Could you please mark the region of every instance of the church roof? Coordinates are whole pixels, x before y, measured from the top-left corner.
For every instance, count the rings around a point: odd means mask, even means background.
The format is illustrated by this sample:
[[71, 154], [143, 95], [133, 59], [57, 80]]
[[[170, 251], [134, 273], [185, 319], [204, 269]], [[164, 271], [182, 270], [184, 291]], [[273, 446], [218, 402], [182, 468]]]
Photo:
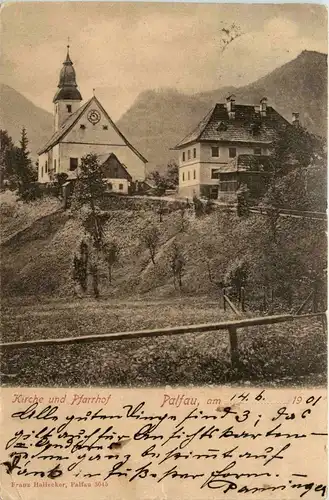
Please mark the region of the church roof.
[[120, 136], [127, 146], [145, 163], [147, 163], [147, 161], [138, 150], [131, 145], [112, 120], [101, 104], [95, 96], [93, 97], [67, 118], [62, 125], [60, 129], [56, 131], [46, 144], [38, 151], [38, 156], [50, 150], [63, 139], [74, 126], [85, 111], [94, 101], [102, 111], [104, 115], [109, 121], [111, 125]]
[[275, 139], [278, 129], [289, 123], [272, 107], [267, 105], [266, 112], [266, 116], [261, 116], [256, 110], [254, 105], [234, 105], [235, 118], [229, 118], [228, 112], [224, 103], [215, 105], [201, 121], [196, 128], [175, 146], [175, 149], [179, 149], [190, 143], [198, 141], [216, 141], [239, 142], [270, 143]]
[[53, 100], [54, 103], [59, 100], [66, 100], [64, 99], [73, 100], [82, 100], [82, 97], [77, 87], [75, 69], [74, 71], [73, 63], [70, 58], [69, 51], [69, 47], [68, 45], [66, 59], [63, 63], [63, 66], [61, 70], [59, 79], [58, 88]]

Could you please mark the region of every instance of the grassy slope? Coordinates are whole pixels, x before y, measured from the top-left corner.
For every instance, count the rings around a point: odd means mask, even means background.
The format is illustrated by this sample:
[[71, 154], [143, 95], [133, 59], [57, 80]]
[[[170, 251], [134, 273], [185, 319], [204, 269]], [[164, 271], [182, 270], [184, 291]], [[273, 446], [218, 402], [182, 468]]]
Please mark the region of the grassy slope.
[[[2, 246], [2, 322], [4, 337], [12, 340], [81, 335], [182, 324], [219, 321], [228, 317], [218, 306], [219, 298], [215, 287], [209, 281], [203, 244], [210, 235], [214, 235], [225, 250], [228, 260], [248, 251], [251, 242], [250, 233], [252, 227], [254, 245], [265, 231], [261, 218], [241, 222], [233, 216], [213, 213], [199, 220], [187, 213], [188, 225], [183, 233], [179, 232], [180, 212], [168, 213], [161, 223], [153, 210], [113, 210], [106, 229], [107, 236], [117, 240], [121, 248], [119, 264], [114, 269], [114, 283], [110, 287], [107, 282], [106, 269], [102, 269], [102, 299], [98, 302], [89, 297], [78, 299], [71, 277], [72, 256], [82, 232], [78, 222], [70, 217], [68, 213], [58, 212], [37, 221], [31, 216], [29, 220], [30, 227], [19, 233], [13, 224], [12, 237]], [[3, 353], [2, 373], [16, 375], [3, 382], [25, 385], [176, 385], [236, 382], [237, 374], [231, 371], [227, 336], [205, 333], [153, 339], [113, 342], [89, 346], [44, 347], [35, 352], [29, 348]], [[321, 323], [308, 319], [295, 323], [250, 330], [239, 334], [242, 364], [238, 380], [264, 383], [324, 383], [326, 364], [326, 340]], [[182, 295], [174, 289], [167, 256], [176, 237], [184, 250], [186, 261]], [[310, 226], [297, 220], [293, 223], [283, 218], [282, 222], [289, 231], [289, 238], [297, 241], [308, 260], [314, 253], [314, 246], [309, 237]], [[159, 226], [161, 239], [156, 258], [156, 265], [151, 264], [147, 250], [140, 244], [139, 235], [150, 222]], [[211, 261], [213, 274], [217, 277], [220, 265], [213, 254]], [[42, 214], [49, 214], [51, 207], [44, 204]], [[314, 227], [315, 233], [322, 237], [318, 227]], [[34, 214], [32, 205], [29, 209]]]
[[[103, 342], [92, 344], [57, 346], [48, 346], [36, 348], [5, 349], [2, 353], [2, 373], [7, 374], [2, 383], [32, 386], [112, 386], [195, 385], [251, 382], [255, 384], [317, 385], [325, 383], [326, 363], [326, 338], [320, 322], [308, 319], [300, 319], [298, 323], [266, 326], [246, 329], [239, 333], [240, 366], [238, 374], [232, 370], [230, 364], [229, 344], [227, 332], [199, 333], [158, 338]], [[145, 314], [145, 303], [142, 314], [134, 318], [139, 327], [155, 324], [177, 323], [196, 320], [191, 311], [191, 304], [185, 308], [181, 318], [177, 312], [177, 304], [164, 308], [158, 322]], [[116, 323], [115, 314], [104, 313], [87, 317], [77, 307], [70, 311], [79, 325], [74, 334], [89, 333], [83, 328], [91, 325], [92, 321], [97, 321], [97, 332], [109, 331]], [[65, 317], [61, 321], [55, 313], [53, 317], [39, 318], [34, 324], [41, 322], [45, 328], [52, 329], [52, 336], [57, 330], [61, 336], [65, 323]], [[216, 309], [201, 314], [207, 321], [216, 315]], [[27, 330], [29, 336], [40, 335], [40, 328]], [[162, 308], [160, 302], [157, 307], [149, 307], [149, 311], [158, 314]], [[175, 315], [170, 317], [165, 314], [176, 309]], [[69, 321], [65, 326], [69, 331], [72, 325]], [[137, 309], [129, 308], [129, 315]], [[113, 321], [106, 325], [111, 315]], [[217, 316], [221, 315], [217, 308]]]
[[[135, 210], [112, 210], [105, 229], [107, 238], [116, 241], [120, 248], [120, 258], [113, 270], [113, 283], [109, 284], [105, 265], [101, 270], [101, 295], [106, 298], [134, 297], [147, 294], [153, 297], [170, 297], [175, 291], [170, 265], [170, 255], [175, 241], [182, 249], [186, 263], [183, 279], [183, 294], [194, 295], [210, 294], [217, 296], [216, 285], [210, 281], [207, 259], [210, 263], [211, 273], [214, 282], [222, 280], [229, 263], [246, 255], [252, 255], [251, 269], [252, 277], [256, 277], [263, 255], [264, 235], [268, 229], [264, 218], [257, 215], [250, 217], [247, 221], [239, 219], [234, 215], [223, 214], [217, 211], [199, 219], [194, 216], [193, 211], [185, 211], [185, 230], [181, 232], [181, 214], [179, 210], [164, 215], [161, 223], [153, 208]], [[21, 214], [17, 225], [16, 216], [1, 214], [8, 234], [2, 246], [1, 273], [2, 279], [1, 293], [8, 298], [17, 296], [60, 297], [75, 297], [76, 291], [72, 276], [72, 259], [83, 234], [83, 228], [69, 213], [60, 211], [47, 216], [55, 208], [52, 201], [48, 206], [45, 202], [40, 213], [44, 217], [37, 221], [33, 218], [38, 208], [32, 205], [27, 208], [34, 215], [23, 220]], [[297, 250], [307, 265], [321, 256], [325, 225], [323, 221], [304, 221], [296, 219], [281, 219], [280, 224], [284, 238], [283, 243], [291, 248], [292, 261]], [[161, 235], [155, 258], [155, 266], [151, 263], [149, 253], [140, 240], [141, 233], [151, 224], [157, 226]], [[308, 292], [302, 285], [297, 287], [295, 302], [299, 303]], [[249, 285], [252, 294], [256, 284], [253, 280]], [[210, 238], [212, 247], [210, 253], [206, 246]], [[18, 227], [26, 228], [29, 224], [28, 228], [16, 234]], [[8, 237], [9, 227], [13, 237]]]

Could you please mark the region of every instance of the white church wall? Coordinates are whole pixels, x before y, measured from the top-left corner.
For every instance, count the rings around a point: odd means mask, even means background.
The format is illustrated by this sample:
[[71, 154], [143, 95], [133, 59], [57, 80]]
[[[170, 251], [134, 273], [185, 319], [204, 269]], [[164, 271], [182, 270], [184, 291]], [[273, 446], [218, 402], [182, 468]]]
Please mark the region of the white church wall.
[[[92, 100], [90, 104], [74, 126], [65, 137], [65, 142], [72, 142], [102, 144], [111, 144], [124, 145], [125, 142], [112, 126], [111, 124], [100, 108], [95, 100]], [[100, 114], [100, 121], [93, 125], [88, 119], [88, 114], [94, 110]], [[107, 126], [107, 129], [103, 128]], [[81, 128], [82, 126], [86, 128]]]
[[60, 167], [60, 157], [59, 148], [59, 144], [56, 144], [53, 148], [52, 152], [53, 152], [52, 162], [52, 166], [54, 174], [60, 173], [61, 172]]

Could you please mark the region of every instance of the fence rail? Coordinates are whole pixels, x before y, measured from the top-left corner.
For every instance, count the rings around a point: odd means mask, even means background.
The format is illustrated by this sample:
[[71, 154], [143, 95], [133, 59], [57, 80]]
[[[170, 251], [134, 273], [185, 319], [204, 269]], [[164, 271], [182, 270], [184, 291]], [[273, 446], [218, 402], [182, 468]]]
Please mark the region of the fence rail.
[[216, 323], [200, 324], [173, 327], [169, 327], [157, 329], [112, 333], [101, 335], [91, 335], [75, 337], [52, 339], [31, 340], [15, 342], [7, 342], [0, 344], [0, 349], [7, 348], [12, 348], [37, 347], [76, 344], [121, 340], [129, 340], [143, 338], [151, 338], [161, 336], [167, 336], [194, 333], [212, 332], [220, 330], [228, 330], [230, 342], [231, 358], [232, 367], [235, 368], [239, 366], [239, 358], [237, 329], [260, 325], [268, 325], [297, 320], [304, 318], [321, 318], [323, 323], [323, 329], [325, 326], [326, 312], [315, 313], [302, 315], [294, 315], [290, 314], [241, 319]]

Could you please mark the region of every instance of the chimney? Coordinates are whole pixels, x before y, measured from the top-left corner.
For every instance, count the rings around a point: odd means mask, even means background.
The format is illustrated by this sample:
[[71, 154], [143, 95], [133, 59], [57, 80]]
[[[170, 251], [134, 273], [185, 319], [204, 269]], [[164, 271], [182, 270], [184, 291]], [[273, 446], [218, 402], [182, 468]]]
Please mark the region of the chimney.
[[235, 117], [235, 95], [233, 94], [226, 98], [226, 108], [228, 112], [228, 115], [230, 119], [234, 119]]
[[260, 101], [260, 113], [262, 117], [264, 117], [266, 116], [267, 108], [267, 97], [263, 97]]
[[293, 112], [292, 115], [292, 123], [294, 126], [298, 126], [300, 125], [299, 118], [299, 113], [297, 112]]

